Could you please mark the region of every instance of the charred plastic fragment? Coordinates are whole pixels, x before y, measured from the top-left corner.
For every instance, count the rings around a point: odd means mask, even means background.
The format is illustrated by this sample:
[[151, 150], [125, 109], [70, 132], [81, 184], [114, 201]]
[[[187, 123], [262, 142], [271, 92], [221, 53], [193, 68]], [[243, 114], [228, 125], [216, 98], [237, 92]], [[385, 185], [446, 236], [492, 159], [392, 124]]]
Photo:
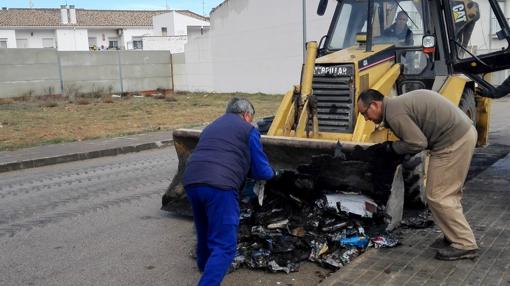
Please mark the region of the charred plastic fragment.
[[[337, 158], [320, 156], [314, 157], [311, 164], [300, 166], [297, 171], [285, 171], [279, 181], [270, 181], [265, 184], [263, 203], [259, 203], [260, 197], [250, 196], [252, 200], [244, 200], [241, 204], [241, 220], [239, 230], [238, 252], [230, 270], [245, 268], [288, 273], [298, 271], [302, 261], [311, 261], [330, 270], [339, 269], [364, 252], [369, 245], [371, 235], [378, 238], [377, 247], [390, 247], [398, 245], [392, 240], [382, 241], [384, 229], [384, 211], [377, 202], [364, 194], [373, 192], [370, 181], [372, 177], [365, 162], [355, 162]], [[339, 168], [341, 174], [331, 171], [331, 168]]]
[[[338, 156], [321, 155], [313, 157], [309, 164], [299, 166], [295, 169], [285, 171], [277, 181], [269, 181], [263, 184], [252, 181], [247, 183], [242, 192], [237, 254], [232, 262], [231, 271], [241, 268], [288, 273], [299, 271], [300, 264], [307, 260], [331, 270], [337, 270], [350, 263], [370, 246], [378, 248], [399, 246], [399, 240], [388, 234], [385, 227], [387, 216], [386, 209], [392, 183], [387, 178], [392, 178], [396, 168], [381, 167], [383, 162], [369, 162], [348, 160], [350, 156]], [[410, 227], [426, 227], [430, 225], [428, 215], [421, 213], [403, 220], [403, 225]]]

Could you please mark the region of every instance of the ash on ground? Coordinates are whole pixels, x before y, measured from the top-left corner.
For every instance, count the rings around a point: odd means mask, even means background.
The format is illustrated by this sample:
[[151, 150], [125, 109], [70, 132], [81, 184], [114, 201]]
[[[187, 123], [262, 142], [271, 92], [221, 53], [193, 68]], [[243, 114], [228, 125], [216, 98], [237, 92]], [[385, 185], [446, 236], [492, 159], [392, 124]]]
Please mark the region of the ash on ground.
[[[330, 157], [315, 157], [311, 165], [302, 166], [296, 171], [286, 171], [278, 181], [269, 181], [265, 186], [255, 182], [247, 182], [241, 196], [241, 219], [239, 230], [237, 254], [231, 266], [231, 271], [242, 268], [289, 273], [299, 271], [300, 264], [305, 261], [311, 261], [331, 270], [338, 270], [366, 251], [368, 247], [394, 247], [400, 245], [397, 235], [385, 232], [384, 207], [389, 195], [388, 182], [380, 181], [373, 185], [373, 177], [383, 175], [370, 172], [370, 166], [363, 162], [340, 160]], [[412, 217], [404, 219], [408, 227], [427, 227], [431, 217], [424, 211], [415, 212]], [[343, 174], [339, 174], [339, 170], [343, 170]]]

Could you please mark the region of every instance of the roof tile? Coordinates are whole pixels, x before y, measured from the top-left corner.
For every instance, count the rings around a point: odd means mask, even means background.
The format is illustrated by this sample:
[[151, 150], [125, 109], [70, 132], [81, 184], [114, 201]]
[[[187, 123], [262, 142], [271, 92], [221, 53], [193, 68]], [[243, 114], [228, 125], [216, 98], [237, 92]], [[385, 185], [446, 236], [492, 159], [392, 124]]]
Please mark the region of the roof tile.
[[[98, 10], [76, 9], [77, 26], [112, 26], [116, 27], [133, 26], [152, 26], [152, 17], [161, 14], [171, 12], [167, 10]], [[60, 9], [39, 9], [14, 8], [6, 10], [0, 10], [0, 27], [33, 26], [45, 27], [46, 26], [73, 26], [69, 24], [62, 24], [60, 17]], [[177, 10], [178, 13], [205, 21], [208, 21], [209, 19], [187, 10]]]

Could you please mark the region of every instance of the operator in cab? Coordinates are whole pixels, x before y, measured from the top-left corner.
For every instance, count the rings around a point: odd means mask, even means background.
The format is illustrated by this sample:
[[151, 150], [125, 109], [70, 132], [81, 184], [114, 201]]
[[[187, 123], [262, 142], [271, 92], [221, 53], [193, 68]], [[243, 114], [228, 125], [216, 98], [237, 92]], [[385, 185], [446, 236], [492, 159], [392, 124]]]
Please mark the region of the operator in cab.
[[442, 260], [472, 259], [478, 256], [478, 248], [474, 234], [463, 213], [461, 202], [463, 191], [463, 186], [467, 175], [477, 139], [477, 132], [470, 118], [447, 99], [436, 92], [429, 90], [416, 90], [391, 98], [385, 97], [377, 90], [370, 89], [361, 93], [358, 100], [359, 113], [366, 119], [390, 129], [401, 141], [388, 141], [370, 146], [364, 153], [374, 157], [391, 155], [401, 157], [407, 154], [416, 154], [424, 150], [430, 150], [430, 154], [425, 195], [434, 220], [444, 234], [444, 238], [440, 238], [432, 244], [437, 248], [436, 258]]
[[400, 41], [402, 41], [408, 46], [413, 46], [413, 34], [407, 25], [408, 19], [408, 15], [402, 10], [397, 13], [397, 16], [394, 23], [382, 32], [382, 36], [392, 38], [396, 38]]

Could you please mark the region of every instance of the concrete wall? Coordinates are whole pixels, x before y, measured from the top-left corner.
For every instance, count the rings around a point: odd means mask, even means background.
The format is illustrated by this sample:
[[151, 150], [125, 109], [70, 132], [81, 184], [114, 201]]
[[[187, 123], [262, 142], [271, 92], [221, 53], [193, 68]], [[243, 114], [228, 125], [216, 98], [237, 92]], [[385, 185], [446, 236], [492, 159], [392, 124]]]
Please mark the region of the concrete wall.
[[16, 46], [16, 38], [15, 31], [13, 30], [0, 30], [0, 38], [2, 39], [6, 39], [7, 41], [7, 48], [15, 48]]
[[56, 32], [57, 49], [60, 51], [89, 51], [88, 38], [88, 33], [86, 29], [57, 29]]
[[20, 96], [27, 94], [40, 95], [52, 93], [60, 93], [60, 82], [57, 53], [54, 49], [0, 49], [0, 69], [5, 72], [0, 72], [0, 98]]
[[[290, 0], [273, 1], [269, 0], [230, 0], [224, 2], [211, 13], [211, 29], [202, 35], [196, 34], [190, 35], [186, 47], [187, 79], [187, 89], [193, 91], [235, 92], [236, 91], [249, 92], [282, 93], [290, 89], [292, 85], [298, 83], [303, 59], [302, 1]], [[336, 2], [331, 0], [326, 14], [322, 17], [316, 15], [317, 7], [319, 0], [309, 0], [306, 7], [307, 11], [307, 41], [314, 40], [319, 41], [321, 37], [327, 33]]]
[[[85, 93], [100, 91], [111, 91], [116, 93], [155, 90], [159, 88], [168, 89], [173, 88], [172, 83], [170, 52], [166, 51], [108, 51], [94, 52], [90, 51], [80, 52], [58, 52], [53, 49], [0, 49], [0, 67], [4, 72], [0, 73], [0, 97], [14, 97], [27, 94], [34, 95], [45, 95], [51, 93], [61, 94], [63, 86], [64, 94]], [[179, 82], [183, 82], [181, 70]], [[177, 70], [182, 69], [183, 62]]]
[[172, 54], [173, 72], [173, 82], [175, 87], [174, 90], [178, 90], [178, 87], [183, 87], [187, 86], [186, 75], [186, 71], [185, 54], [183, 53], [179, 53], [175, 54]]
[[186, 86], [180, 86], [176, 84], [175, 88], [176, 90], [197, 91], [213, 91], [213, 68], [212, 70], [213, 62], [211, 56], [211, 40], [209, 36], [204, 36], [200, 33], [188, 35], [190, 41], [185, 47], [185, 58], [186, 66], [185, 70], [186, 74]]
[[184, 53], [184, 47], [187, 42], [187, 36], [170, 36], [166, 37], [148, 36], [143, 38], [143, 50], [165, 50], [169, 51], [173, 54], [174, 53]]

